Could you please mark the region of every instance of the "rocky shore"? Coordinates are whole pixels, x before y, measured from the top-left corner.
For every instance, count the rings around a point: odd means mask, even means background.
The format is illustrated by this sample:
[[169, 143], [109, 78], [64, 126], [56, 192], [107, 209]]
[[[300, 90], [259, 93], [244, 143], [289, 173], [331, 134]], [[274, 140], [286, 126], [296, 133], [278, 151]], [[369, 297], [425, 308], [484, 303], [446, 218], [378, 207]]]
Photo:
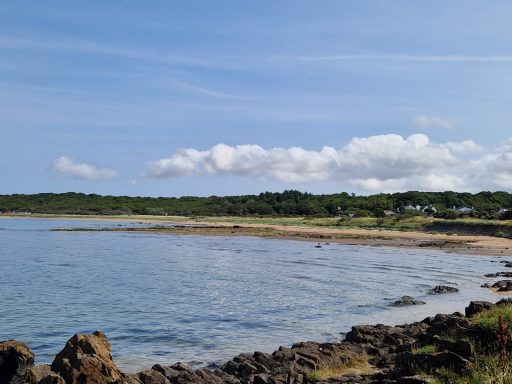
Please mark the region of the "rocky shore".
[[495, 304], [488, 302], [471, 302], [463, 314], [455, 313], [449, 315], [439, 314], [419, 322], [399, 326], [375, 325], [354, 326], [341, 343], [300, 342], [290, 347], [281, 347], [271, 354], [260, 352], [242, 354], [219, 366], [194, 370], [186, 364], [178, 363], [169, 366], [155, 365], [150, 369], [134, 374], [125, 374], [118, 369], [110, 353], [110, 345], [105, 334], [100, 331], [89, 334], [77, 334], [72, 336], [50, 365], [34, 365], [34, 355], [27, 345], [13, 340], [0, 342], [0, 384], [172, 384], [277, 384], [324, 383], [437, 383], [435, 373], [445, 369], [455, 374], [463, 372], [473, 365], [478, 353], [486, 353], [496, 345], [495, 332], [491, 332], [475, 319], [483, 311], [503, 308], [512, 309], [511, 300], [504, 299]]

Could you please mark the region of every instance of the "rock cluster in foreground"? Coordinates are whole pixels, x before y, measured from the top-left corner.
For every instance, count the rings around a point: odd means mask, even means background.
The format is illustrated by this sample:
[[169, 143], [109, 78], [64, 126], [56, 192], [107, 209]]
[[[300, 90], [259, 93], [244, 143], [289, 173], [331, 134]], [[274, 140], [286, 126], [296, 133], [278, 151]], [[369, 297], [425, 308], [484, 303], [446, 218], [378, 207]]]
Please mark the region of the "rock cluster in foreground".
[[[437, 315], [416, 323], [394, 327], [383, 325], [365, 326], [355, 326], [348, 332], [344, 341], [337, 343], [302, 342], [294, 345], [290, 348], [282, 347], [270, 354], [260, 352], [242, 354], [214, 369], [193, 369], [182, 363], [166, 366], [158, 365], [139, 373], [126, 375], [117, 368], [110, 353], [110, 345], [105, 335], [99, 331], [85, 335], [77, 334], [72, 337], [50, 365], [34, 366], [34, 354], [25, 344], [12, 340], [0, 342], [0, 384], [192, 384], [298, 384], [311, 382], [326, 383], [428, 383], [433, 381], [427, 376], [415, 375], [419, 371], [427, 372], [433, 369], [445, 367], [457, 371], [462, 371], [467, 367], [474, 352], [474, 346], [470, 340], [484, 340], [489, 337], [480, 327], [471, 321], [471, 316], [496, 305], [511, 304], [506, 299], [494, 304], [487, 302], [471, 302], [466, 309], [466, 314]], [[435, 346], [434, 351], [426, 351], [426, 346]], [[329, 372], [328, 377], [322, 377], [321, 372]]]

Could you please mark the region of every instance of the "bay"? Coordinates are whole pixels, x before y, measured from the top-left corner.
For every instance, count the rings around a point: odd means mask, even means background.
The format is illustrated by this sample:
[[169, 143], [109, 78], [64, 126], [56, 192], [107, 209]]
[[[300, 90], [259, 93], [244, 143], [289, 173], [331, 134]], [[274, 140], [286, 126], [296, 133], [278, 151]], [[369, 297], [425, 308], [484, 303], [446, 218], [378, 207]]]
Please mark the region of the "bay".
[[[260, 350], [270, 352], [279, 346], [305, 340], [336, 341], [355, 324], [385, 323], [390, 325], [420, 320], [429, 315], [462, 311], [470, 300], [498, 300], [497, 295], [479, 286], [484, 282], [491, 282], [482, 275], [499, 270], [498, 257], [449, 254], [432, 250], [400, 249], [323, 243], [319, 249], [312, 242], [241, 237], [193, 236], [129, 232], [51, 231], [55, 228], [119, 228], [145, 225], [140, 223], [0, 218], [0, 339], [16, 339], [27, 343], [36, 354], [36, 363], [49, 363], [71, 335], [103, 329], [112, 344], [112, 352], [119, 367], [127, 373], [147, 368], [156, 363], [171, 364], [177, 361], [192, 361], [202, 365], [229, 359], [239, 353]], [[399, 308], [390, 307], [389, 303], [404, 294], [426, 301], [427, 305]], [[440, 284], [456, 286], [461, 290], [458, 294], [431, 296], [425, 293], [432, 287]]]

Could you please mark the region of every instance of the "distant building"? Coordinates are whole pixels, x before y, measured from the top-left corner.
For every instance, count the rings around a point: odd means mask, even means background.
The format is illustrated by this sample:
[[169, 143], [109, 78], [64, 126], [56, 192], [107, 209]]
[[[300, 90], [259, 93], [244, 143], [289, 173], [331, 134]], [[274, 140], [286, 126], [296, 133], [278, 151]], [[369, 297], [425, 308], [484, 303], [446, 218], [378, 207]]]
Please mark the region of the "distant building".
[[403, 207], [402, 210], [404, 213], [411, 212], [416, 212], [424, 214], [437, 213], [437, 209], [431, 204], [423, 206], [419, 205], [413, 206], [409, 204], [408, 205]]
[[463, 207], [457, 208], [453, 207], [455, 208], [453, 209], [462, 214], [470, 214], [474, 212], [474, 208], [473, 207], [469, 208], [470, 207]]

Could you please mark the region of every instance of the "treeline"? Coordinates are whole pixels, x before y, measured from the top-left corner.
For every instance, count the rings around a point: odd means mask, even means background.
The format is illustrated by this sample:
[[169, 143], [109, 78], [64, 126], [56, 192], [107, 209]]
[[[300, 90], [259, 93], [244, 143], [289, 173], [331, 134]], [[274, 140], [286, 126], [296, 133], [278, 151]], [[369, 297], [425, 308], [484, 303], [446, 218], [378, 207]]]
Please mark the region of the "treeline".
[[157, 197], [104, 196], [93, 194], [71, 193], [54, 194], [48, 193], [25, 195], [21, 194], [7, 195], [0, 195], [0, 213], [20, 212], [52, 214], [115, 215], [135, 214], [140, 215], [220, 216], [271, 215], [330, 216], [344, 212], [350, 212], [357, 216], [374, 216], [385, 210], [395, 210], [408, 205], [419, 205], [424, 206], [432, 204], [438, 210], [437, 215], [446, 215], [454, 207], [469, 207], [474, 209], [477, 216], [494, 216], [502, 208], [512, 208], [512, 194], [505, 192], [481, 192], [476, 194], [449, 192], [410, 192], [365, 196], [343, 193], [324, 195], [315, 195], [292, 190], [287, 190], [281, 193], [264, 192], [258, 195], [197, 197], [187, 196], [178, 198], [170, 197]]

